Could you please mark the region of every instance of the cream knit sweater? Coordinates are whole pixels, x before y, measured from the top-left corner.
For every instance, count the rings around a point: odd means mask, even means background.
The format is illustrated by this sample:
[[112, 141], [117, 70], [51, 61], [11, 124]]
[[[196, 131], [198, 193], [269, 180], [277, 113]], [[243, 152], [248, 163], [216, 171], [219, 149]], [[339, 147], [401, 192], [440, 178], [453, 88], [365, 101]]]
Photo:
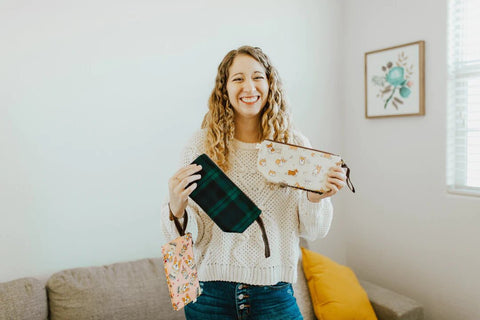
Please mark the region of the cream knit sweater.
[[[197, 263], [199, 281], [227, 281], [258, 285], [272, 285], [280, 281], [292, 283], [296, 282], [299, 253], [299, 236], [312, 240], [319, 237], [326, 237], [332, 220], [333, 210], [329, 197], [317, 203], [309, 202], [305, 191], [287, 187], [282, 187], [268, 183], [256, 168], [258, 150], [255, 143], [245, 143], [235, 140], [233, 144], [232, 165], [227, 175], [262, 211], [261, 217], [265, 225], [272, 255], [265, 259], [263, 239], [259, 226], [255, 221], [244, 233], [225, 233], [208, 217], [204, 211], [190, 199], [187, 209], [188, 219], [187, 232], [192, 233], [194, 244], [194, 257]], [[192, 138], [183, 154], [182, 165], [188, 165], [199, 155], [204, 153], [205, 130], [200, 130]], [[169, 218], [168, 201], [162, 206], [162, 230], [167, 241], [171, 240], [179, 236], [174, 224]], [[311, 143], [302, 135], [296, 131], [292, 143], [309, 147]]]

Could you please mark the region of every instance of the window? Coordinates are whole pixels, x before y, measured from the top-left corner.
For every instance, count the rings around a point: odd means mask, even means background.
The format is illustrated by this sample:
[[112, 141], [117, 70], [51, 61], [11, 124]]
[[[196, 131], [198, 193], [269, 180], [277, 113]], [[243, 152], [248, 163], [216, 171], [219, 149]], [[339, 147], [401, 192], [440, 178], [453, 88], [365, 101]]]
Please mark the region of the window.
[[447, 157], [447, 184], [450, 192], [476, 195], [480, 196], [480, 17], [480, 0], [448, 0], [448, 75], [447, 126], [448, 130]]

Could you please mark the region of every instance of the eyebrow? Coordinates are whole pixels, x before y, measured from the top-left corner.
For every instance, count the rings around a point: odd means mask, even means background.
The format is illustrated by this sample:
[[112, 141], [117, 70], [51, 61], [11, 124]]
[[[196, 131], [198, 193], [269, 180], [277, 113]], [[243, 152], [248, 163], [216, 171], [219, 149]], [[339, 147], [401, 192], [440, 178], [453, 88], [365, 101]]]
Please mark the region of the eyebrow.
[[[232, 74], [229, 78], [233, 77], [237, 75], [243, 75], [243, 73], [241, 72], [237, 72], [239, 73]], [[266, 74], [265, 72], [257, 70], [257, 71], [252, 72], [255, 74], [258, 73], [262, 74]]]

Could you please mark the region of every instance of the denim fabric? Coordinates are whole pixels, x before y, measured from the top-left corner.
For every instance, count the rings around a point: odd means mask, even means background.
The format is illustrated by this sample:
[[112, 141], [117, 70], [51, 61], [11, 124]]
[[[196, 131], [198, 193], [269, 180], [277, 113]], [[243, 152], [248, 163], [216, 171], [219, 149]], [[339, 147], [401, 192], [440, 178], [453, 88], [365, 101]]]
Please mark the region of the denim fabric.
[[280, 282], [272, 286], [256, 286], [230, 282], [216, 281], [211, 281], [207, 282], [199, 282], [203, 291], [195, 303], [188, 304], [185, 308], [186, 320], [302, 320], [303, 318], [297, 305], [295, 297], [293, 295], [293, 289], [291, 283]]

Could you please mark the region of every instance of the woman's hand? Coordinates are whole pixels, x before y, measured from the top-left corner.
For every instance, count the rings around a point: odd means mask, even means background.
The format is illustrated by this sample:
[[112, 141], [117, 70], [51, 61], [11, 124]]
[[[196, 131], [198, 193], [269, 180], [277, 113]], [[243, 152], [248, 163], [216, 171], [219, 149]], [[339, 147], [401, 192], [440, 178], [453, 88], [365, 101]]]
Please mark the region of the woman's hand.
[[335, 194], [346, 185], [346, 170], [338, 166], [334, 166], [336, 167], [332, 167], [328, 173], [327, 183], [326, 181], [326, 187], [331, 190], [326, 193], [320, 194], [312, 192], [307, 193], [308, 200], [312, 202], [318, 202], [322, 199], [332, 196]]
[[182, 218], [188, 203], [188, 197], [193, 191], [197, 187], [196, 183], [191, 184], [187, 189], [186, 186], [190, 183], [198, 180], [201, 178], [200, 174], [196, 174], [203, 168], [199, 165], [191, 164], [179, 170], [170, 178], [168, 183], [169, 189], [169, 205], [171, 213], [177, 218]]

